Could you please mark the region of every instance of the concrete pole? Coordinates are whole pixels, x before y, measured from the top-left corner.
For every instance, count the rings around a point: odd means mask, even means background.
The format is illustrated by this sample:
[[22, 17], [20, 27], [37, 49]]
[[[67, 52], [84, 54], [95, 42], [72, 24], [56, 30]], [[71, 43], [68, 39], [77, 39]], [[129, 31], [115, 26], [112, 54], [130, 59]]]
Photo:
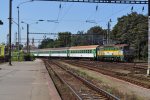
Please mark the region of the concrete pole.
[[11, 66], [12, 65], [11, 62], [11, 49], [12, 51], [11, 46], [11, 38], [12, 24], [12, 0], [9, 0], [9, 65]]
[[20, 49], [20, 21], [19, 10], [19, 6], [17, 7], [18, 11], [18, 62], [20, 57], [20, 51], [19, 53]]
[[111, 43], [110, 42], [110, 21], [108, 21], [108, 25], [107, 34], [107, 44]]
[[29, 53], [29, 24], [27, 24], [27, 53]]
[[147, 74], [149, 77], [150, 71], [150, 0], [148, 0], [148, 65]]

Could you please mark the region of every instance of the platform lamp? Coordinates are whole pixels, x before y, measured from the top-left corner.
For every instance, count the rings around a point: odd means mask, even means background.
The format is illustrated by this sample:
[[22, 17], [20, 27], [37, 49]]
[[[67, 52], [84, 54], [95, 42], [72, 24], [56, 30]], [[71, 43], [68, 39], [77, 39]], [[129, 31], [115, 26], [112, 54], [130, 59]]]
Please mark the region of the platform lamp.
[[18, 12], [18, 60], [19, 62], [20, 52], [19, 54], [20, 48], [20, 41], [21, 43], [20, 38], [20, 6], [26, 3], [33, 2], [33, 0], [29, 0], [29, 1], [22, 2], [18, 4], [17, 8]]

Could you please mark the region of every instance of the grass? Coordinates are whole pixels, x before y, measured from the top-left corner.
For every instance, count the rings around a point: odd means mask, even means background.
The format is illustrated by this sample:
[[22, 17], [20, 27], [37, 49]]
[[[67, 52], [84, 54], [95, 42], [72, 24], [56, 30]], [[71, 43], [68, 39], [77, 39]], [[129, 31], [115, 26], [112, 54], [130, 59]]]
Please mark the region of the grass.
[[108, 86], [104, 81], [103, 83], [103, 80], [96, 76], [91, 76], [93, 75], [84, 70], [79, 68], [73, 67], [68, 67], [71, 65], [67, 66], [69, 64], [62, 63], [66, 65], [66, 67], [67, 67], [75, 72], [82, 77], [84, 77], [86, 79], [91, 81], [98, 86], [108, 92], [118, 97], [122, 100], [143, 100], [141, 98], [136, 95], [132, 93], [133, 94], [125, 93], [124, 93], [117, 89], [117, 87]]

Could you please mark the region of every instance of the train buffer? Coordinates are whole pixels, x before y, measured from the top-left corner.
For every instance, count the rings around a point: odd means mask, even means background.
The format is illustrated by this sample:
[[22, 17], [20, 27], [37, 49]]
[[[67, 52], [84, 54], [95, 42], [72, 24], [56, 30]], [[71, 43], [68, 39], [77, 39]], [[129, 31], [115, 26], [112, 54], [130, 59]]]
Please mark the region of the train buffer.
[[12, 62], [12, 66], [10, 66], [6, 63], [7, 64], [1, 64], [0, 67], [1, 68], [0, 73], [0, 100], [61, 100], [61, 99], [46, 69], [43, 62], [39, 59], [36, 60], [32, 62]]

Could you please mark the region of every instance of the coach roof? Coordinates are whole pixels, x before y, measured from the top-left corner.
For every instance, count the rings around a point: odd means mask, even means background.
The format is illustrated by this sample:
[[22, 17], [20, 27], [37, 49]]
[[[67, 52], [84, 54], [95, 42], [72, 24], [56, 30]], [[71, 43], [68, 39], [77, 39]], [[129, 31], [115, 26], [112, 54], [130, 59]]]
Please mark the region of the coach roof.
[[95, 49], [100, 45], [88, 45], [86, 46], [76, 46], [70, 47], [69, 51], [70, 50], [84, 50], [91, 49]]
[[61, 48], [47, 48], [41, 49], [31, 50], [34, 51], [56, 51], [63, 50], [67, 50], [71, 47], [63, 47]]

